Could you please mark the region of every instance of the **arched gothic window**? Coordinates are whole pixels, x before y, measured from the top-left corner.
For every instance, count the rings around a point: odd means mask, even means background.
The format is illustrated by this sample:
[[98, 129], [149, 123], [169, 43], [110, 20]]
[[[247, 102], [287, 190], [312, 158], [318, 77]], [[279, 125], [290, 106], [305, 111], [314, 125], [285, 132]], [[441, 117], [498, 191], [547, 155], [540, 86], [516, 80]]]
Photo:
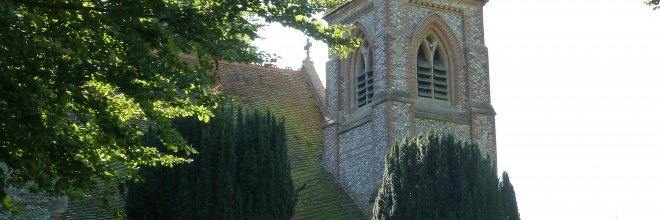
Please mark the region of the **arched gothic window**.
[[449, 84], [448, 69], [440, 40], [433, 32], [430, 32], [422, 41], [419, 47], [417, 55], [417, 72], [418, 96], [423, 97], [442, 100], [449, 100]]
[[355, 85], [356, 85], [355, 89], [356, 103], [357, 107], [361, 107], [366, 105], [372, 102], [374, 89], [373, 88], [373, 60], [370, 46], [367, 40], [363, 38], [360, 46], [356, 53], [355, 65], [354, 66]]

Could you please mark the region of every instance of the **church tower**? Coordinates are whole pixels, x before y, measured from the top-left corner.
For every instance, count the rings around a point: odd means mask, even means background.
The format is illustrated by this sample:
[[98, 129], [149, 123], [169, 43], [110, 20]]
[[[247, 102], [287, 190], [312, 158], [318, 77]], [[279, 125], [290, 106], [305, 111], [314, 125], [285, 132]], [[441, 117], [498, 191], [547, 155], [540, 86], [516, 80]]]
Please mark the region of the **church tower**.
[[452, 134], [456, 139], [478, 144], [485, 153], [496, 159], [496, 151], [494, 110], [491, 104], [489, 84], [488, 51], [484, 43], [483, 8], [488, 0], [352, 0], [326, 13], [324, 18], [330, 24], [354, 25], [353, 37], [362, 38], [362, 44], [345, 59], [333, 54], [326, 65], [327, 79], [327, 103], [326, 120], [323, 126], [324, 138], [324, 152], [323, 165], [352, 197], [364, 212], [369, 213], [382, 180], [386, 150], [406, 135], [412, 136], [424, 133], [433, 128], [444, 134]]

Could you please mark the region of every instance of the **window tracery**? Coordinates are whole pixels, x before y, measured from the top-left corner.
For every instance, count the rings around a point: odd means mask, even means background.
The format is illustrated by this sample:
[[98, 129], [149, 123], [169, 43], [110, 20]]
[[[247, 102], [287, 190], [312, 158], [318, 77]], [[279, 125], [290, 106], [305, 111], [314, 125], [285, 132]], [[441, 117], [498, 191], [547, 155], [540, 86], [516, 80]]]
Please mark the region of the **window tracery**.
[[359, 48], [356, 52], [355, 69], [355, 92], [356, 104], [358, 108], [366, 105], [372, 102], [373, 98], [374, 89], [373, 88], [373, 59], [370, 46], [367, 40], [363, 39], [361, 44]]
[[431, 31], [420, 43], [417, 55], [417, 78], [418, 96], [428, 98], [443, 100], [449, 100], [449, 81], [448, 70], [442, 48], [441, 42], [437, 36]]

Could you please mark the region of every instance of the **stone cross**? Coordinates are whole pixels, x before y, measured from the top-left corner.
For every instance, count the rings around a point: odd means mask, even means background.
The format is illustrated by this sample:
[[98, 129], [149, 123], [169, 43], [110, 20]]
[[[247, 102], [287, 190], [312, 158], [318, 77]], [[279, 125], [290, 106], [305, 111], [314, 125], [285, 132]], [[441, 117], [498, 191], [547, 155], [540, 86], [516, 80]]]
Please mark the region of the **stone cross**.
[[310, 58], [309, 53], [310, 55], [310, 49], [312, 45], [309, 38], [307, 38], [306, 45], [304, 46], [304, 50], [306, 50], [307, 59], [309, 60]]

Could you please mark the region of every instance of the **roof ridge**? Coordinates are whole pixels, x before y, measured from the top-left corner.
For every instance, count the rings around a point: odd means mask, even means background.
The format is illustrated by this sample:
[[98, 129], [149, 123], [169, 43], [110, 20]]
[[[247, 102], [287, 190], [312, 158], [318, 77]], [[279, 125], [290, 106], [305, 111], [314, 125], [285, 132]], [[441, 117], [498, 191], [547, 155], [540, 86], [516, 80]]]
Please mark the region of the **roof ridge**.
[[[234, 61], [230, 62], [226, 61], [220, 61], [220, 63], [223, 63], [231, 65], [249, 67], [262, 70], [267, 70], [272, 72], [276, 72], [298, 74], [302, 74], [303, 72], [302, 67], [299, 68], [294, 70], [294, 69], [290, 67], [280, 68], [275, 65], [268, 65], [266, 66], [258, 64], [242, 63]], [[180, 58], [195, 60], [198, 58], [196, 53], [179, 53]]]
[[272, 72], [284, 73], [299, 74], [303, 74], [302, 68], [295, 69], [295, 70], [290, 67], [280, 68], [275, 65], [267, 66], [256, 64], [243, 63], [235, 62], [220, 61], [220, 63], [222, 63], [230, 65], [246, 67], [260, 70], [264, 70]]

